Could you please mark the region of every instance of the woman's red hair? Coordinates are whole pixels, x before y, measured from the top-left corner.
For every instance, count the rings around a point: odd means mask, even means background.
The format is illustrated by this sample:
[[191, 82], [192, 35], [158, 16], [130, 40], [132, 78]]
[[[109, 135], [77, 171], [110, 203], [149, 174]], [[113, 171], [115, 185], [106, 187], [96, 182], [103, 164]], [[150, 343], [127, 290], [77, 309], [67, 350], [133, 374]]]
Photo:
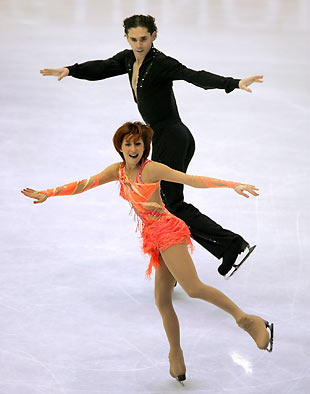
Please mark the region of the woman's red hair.
[[141, 162], [147, 159], [150, 152], [150, 147], [152, 139], [154, 132], [150, 126], [139, 122], [127, 122], [118, 128], [113, 137], [113, 143], [115, 148], [122, 158], [124, 163], [124, 157], [121, 151], [122, 142], [125, 137], [130, 140], [133, 139], [134, 143], [140, 138], [143, 140], [144, 146], [144, 150], [143, 155], [141, 159]]

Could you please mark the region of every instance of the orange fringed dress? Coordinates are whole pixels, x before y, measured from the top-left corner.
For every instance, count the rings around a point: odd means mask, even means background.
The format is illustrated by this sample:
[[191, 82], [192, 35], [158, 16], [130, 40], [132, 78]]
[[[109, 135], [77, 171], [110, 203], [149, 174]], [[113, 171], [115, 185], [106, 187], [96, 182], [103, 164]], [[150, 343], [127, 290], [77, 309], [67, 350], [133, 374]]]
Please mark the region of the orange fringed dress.
[[129, 202], [137, 216], [138, 224], [141, 233], [142, 243], [142, 248], [143, 252], [150, 255], [150, 261], [146, 272], [146, 276], [149, 280], [154, 266], [155, 270], [160, 265], [159, 260], [159, 253], [171, 246], [178, 244], [187, 244], [193, 251], [193, 246], [190, 237], [190, 232], [188, 227], [184, 221], [171, 214], [165, 207], [164, 203], [161, 200], [161, 205], [149, 201], [156, 189], [160, 188], [160, 181], [155, 183], [144, 183], [141, 176], [144, 166], [150, 161], [147, 160], [142, 163], [140, 170], [137, 175], [135, 183], [129, 180], [125, 173], [125, 167], [121, 165], [118, 175], [120, 186], [120, 195]]

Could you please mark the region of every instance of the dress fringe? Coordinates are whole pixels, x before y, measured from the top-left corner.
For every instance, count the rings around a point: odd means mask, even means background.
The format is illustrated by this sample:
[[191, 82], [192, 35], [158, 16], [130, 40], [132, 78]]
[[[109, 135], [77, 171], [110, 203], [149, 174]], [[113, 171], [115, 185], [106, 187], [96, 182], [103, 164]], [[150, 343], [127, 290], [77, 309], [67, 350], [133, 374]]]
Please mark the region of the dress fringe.
[[142, 247], [143, 252], [150, 255], [150, 261], [145, 274], [147, 280], [151, 278], [152, 268], [157, 269], [160, 265], [159, 259], [160, 251], [163, 251], [172, 246], [178, 244], [186, 244], [192, 253], [193, 249], [193, 245], [190, 236], [190, 232], [188, 227], [184, 221], [169, 213], [158, 220], [154, 220], [146, 225], [144, 227], [141, 234], [143, 244]]

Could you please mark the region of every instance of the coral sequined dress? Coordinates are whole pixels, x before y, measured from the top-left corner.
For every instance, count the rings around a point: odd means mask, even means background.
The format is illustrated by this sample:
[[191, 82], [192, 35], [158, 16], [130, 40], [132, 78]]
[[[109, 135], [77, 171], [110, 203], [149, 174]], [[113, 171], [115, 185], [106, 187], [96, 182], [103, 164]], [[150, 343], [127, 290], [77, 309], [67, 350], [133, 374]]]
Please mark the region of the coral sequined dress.
[[193, 246], [190, 237], [190, 231], [184, 221], [171, 214], [165, 207], [164, 203], [159, 204], [150, 200], [153, 195], [160, 186], [160, 181], [153, 183], [142, 182], [142, 172], [146, 164], [151, 161], [147, 160], [142, 163], [136, 178], [136, 182], [132, 182], [126, 175], [124, 166], [120, 167], [118, 175], [120, 186], [120, 195], [130, 203], [136, 215], [140, 226], [138, 226], [141, 232], [142, 244], [142, 248], [143, 252], [150, 255], [150, 261], [145, 275], [149, 279], [152, 272], [152, 268], [158, 268], [160, 264], [159, 261], [159, 253], [167, 248], [176, 244], [187, 244], [192, 250]]

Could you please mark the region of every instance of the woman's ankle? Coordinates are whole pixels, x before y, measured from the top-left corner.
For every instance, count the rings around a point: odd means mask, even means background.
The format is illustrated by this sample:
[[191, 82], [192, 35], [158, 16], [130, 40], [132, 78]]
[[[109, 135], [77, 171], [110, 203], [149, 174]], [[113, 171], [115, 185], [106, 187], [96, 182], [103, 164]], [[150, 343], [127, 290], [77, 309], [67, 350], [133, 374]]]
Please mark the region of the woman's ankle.
[[169, 357], [176, 358], [177, 358], [183, 355], [182, 348], [180, 347], [170, 347], [169, 356]]
[[243, 318], [247, 316], [247, 314], [241, 310], [238, 310], [233, 316], [237, 324], [242, 318]]

